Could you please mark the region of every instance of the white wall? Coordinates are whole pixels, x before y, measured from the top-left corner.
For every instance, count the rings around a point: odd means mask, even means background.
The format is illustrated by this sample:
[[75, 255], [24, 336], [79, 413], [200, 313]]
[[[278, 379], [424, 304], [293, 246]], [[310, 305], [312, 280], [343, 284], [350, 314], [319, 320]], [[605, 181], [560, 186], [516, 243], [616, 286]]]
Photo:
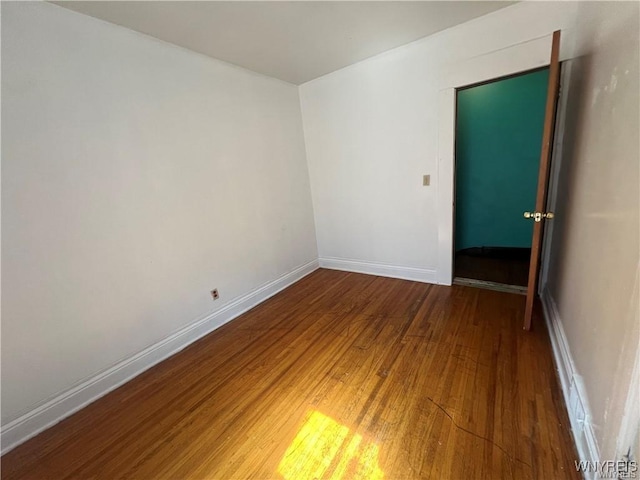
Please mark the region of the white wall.
[[[439, 184], [438, 159], [438, 93], [444, 77], [451, 75], [452, 66], [461, 61], [547, 35], [562, 28], [566, 46], [570, 45], [571, 30], [575, 18], [576, 4], [571, 2], [517, 4], [301, 85], [300, 92], [321, 265], [349, 267], [356, 261], [365, 269], [374, 270], [381, 264], [399, 276], [410, 276], [411, 272], [420, 271], [415, 277], [427, 281], [435, 281], [438, 275], [438, 218], [437, 198], [438, 188], [448, 188]], [[422, 174], [431, 174], [431, 187], [422, 187]]]
[[[2, 3], [2, 294], [2, 425], [6, 425], [46, 400], [217, 311], [317, 258], [315, 236], [297, 88], [272, 80], [46, 3]], [[572, 60], [564, 148], [546, 293], [554, 307], [577, 373], [585, 381], [584, 401], [590, 403], [594, 436], [605, 460], [612, 457], [623, 420], [638, 338], [638, 42], [638, 4], [520, 3], [331, 74], [299, 87], [320, 257], [328, 265], [432, 281], [437, 277], [438, 97], [443, 78], [465, 60], [563, 30], [564, 59], [572, 55], [574, 39], [580, 58]], [[218, 286], [222, 299], [214, 305], [208, 291]], [[432, 186], [421, 186], [422, 174], [432, 174]]]
[[[576, 396], [581, 397], [590, 413], [584, 431], [592, 459], [615, 460], [619, 432], [625, 427], [632, 427], [638, 436], [639, 404], [623, 419], [630, 385], [634, 385], [637, 392], [640, 379], [631, 372], [638, 354], [640, 330], [639, 264], [640, 260], [640, 148], [638, 142], [640, 104], [639, 39], [639, 6], [637, 2], [586, 2], [579, 5], [575, 43], [577, 58], [563, 66], [569, 73], [569, 82], [562, 87], [567, 97], [566, 116], [555, 212], [546, 294], [565, 335], [577, 378]], [[620, 448], [626, 451], [630, 440], [621, 438]]]
[[[514, 62], [507, 53], [540, 44], [539, 39], [557, 29], [562, 30], [561, 60], [569, 60], [564, 68], [571, 72], [562, 90], [567, 99], [566, 132], [558, 132], [565, 148], [558, 188], [551, 260], [546, 274], [545, 305], [551, 327], [550, 331], [581, 458], [612, 460], [629, 444], [619, 439], [637, 436], [638, 407], [629, 408], [630, 384], [638, 393], [640, 379], [632, 377], [640, 333], [639, 293], [639, 247], [638, 44], [638, 2], [523, 2], [304, 84], [299, 87], [321, 265], [436, 281], [449, 260], [438, 254], [438, 217], [445, 208], [438, 204], [438, 195], [450, 189], [451, 165], [444, 158], [438, 166], [438, 97], [459, 73], [473, 70], [482, 77], [494, 56]], [[422, 174], [431, 174], [432, 186], [422, 187]], [[628, 422], [636, 422], [632, 430], [625, 429]]]
[[[3, 426], [48, 399], [153, 344], [241, 296], [318, 258], [297, 88], [47, 3], [2, 3], [2, 420]], [[208, 291], [217, 286], [222, 297], [214, 304]]]

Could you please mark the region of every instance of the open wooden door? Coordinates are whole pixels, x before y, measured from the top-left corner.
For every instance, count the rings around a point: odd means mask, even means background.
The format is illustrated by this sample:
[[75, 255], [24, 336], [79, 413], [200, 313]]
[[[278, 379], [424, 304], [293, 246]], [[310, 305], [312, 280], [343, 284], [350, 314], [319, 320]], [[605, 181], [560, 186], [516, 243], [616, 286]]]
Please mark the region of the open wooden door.
[[524, 212], [524, 216], [531, 219], [534, 223], [526, 301], [524, 324], [524, 330], [530, 330], [532, 321], [533, 310], [537, 292], [537, 285], [539, 274], [543, 229], [545, 221], [553, 218], [553, 214], [546, 211], [546, 203], [554, 132], [559, 88], [560, 66], [559, 62], [560, 30], [553, 33], [547, 94], [541, 152], [535, 208], [535, 212]]

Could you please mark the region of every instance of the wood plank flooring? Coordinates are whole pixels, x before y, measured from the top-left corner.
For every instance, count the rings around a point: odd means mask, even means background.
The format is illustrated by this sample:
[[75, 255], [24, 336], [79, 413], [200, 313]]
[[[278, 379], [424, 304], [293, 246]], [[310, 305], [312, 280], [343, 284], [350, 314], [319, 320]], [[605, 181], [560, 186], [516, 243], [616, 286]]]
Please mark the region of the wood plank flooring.
[[321, 269], [64, 421], [2, 457], [2, 479], [130, 478], [143, 479], [383, 479], [578, 479], [573, 463], [576, 458], [544, 324], [538, 320], [532, 333], [521, 330], [524, 300], [520, 295], [456, 286], [448, 287]]

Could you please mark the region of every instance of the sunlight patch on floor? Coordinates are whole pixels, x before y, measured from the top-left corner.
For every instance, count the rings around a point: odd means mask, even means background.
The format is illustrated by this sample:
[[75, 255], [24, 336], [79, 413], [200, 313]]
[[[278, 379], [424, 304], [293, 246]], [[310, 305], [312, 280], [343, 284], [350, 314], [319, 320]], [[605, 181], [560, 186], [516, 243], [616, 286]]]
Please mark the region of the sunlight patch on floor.
[[364, 441], [361, 435], [351, 433], [349, 428], [337, 422], [331, 418], [316, 411], [312, 411], [285, 453], [278, 467], [278, 472], [287, 480], [340, 479], [369, 480], [379, 480], [383, 479], [383, 473], [378, 464], [379, 447], [373, 443]]

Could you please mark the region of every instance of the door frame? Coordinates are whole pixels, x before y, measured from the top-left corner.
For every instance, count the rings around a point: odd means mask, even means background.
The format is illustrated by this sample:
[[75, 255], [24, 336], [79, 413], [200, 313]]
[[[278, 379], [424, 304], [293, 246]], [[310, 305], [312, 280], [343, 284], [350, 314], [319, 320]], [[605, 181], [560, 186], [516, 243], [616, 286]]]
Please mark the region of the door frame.
[[[564, 134], [564, 127], [566, 119], [568, 96], [562, 89], [562, 85], [570, 85], [572, 66], [571, 62], [566, 62], [560, 61], [560, 95], [558, 100], [557, 113], [550, 169], [547, 202], [547, 210], [554, 212], [556, 208], [557, 198], [558, 181], [562, 162], [562, 158]], [[538, 294], [541, 295], [547, 284], [551, 253], [551, 244], [554, 230], [554, 226], [558, 219], [551, 222], [546, 222], [543, 234], [541, 259], [540, 264], [540, 275], [538, 287]]]
[[438, 235], [436, 280], [438, 284], [451, 285], [453, 280], [455, 210], [454, 206], [455, 174], [456, 89], [514, 75], [549, 66], [549, 54], [552, 42], [552, 32], [548, 35], [450, 65], [446, 66], [440, 84], [438, 103], [438, 163], [437, 208]]
[[[470, 85], [460, 88], [454, 89], [457, 101], [458, 92], [465, 89], [478, 87], [492, 83], [515, 78], [544, 70], [548, 70], [548, 66], [544, 66], [529, 70], [524, 71], [514, 74], [492, 79], [488, 81]], [[458, 187], [456, 175], [457, 163], [457, 154], [454, 147], [454, 158], [453, 163], [454, 177], [453, 179], [454, 183], [453, 194], [454, 192], [453, 211], [454, 224], [453, 239], [453, 252], [452, 273], [453, 281], [457, 278], [460, 280], [460, 277], [456, 277], [455, 272], [455, 257], [456, 249], [455, 234], [456, 212], [458, 208], [455, 203], [456, 191]], [[500, 284], [492, 282], [483, 282], [493, 286], [488, 288], [498, 289], [503, 288], [503, 291], [522, 294], [526, 295], [527, 286], [513, 285], [509, 285], [505, 284], [500, 286]], [[535, 197], [529, 205], [524, 207], [523, 211], [532, 209], [532, 205], [535, 204]], [[545, 228], [542, 234], [546, 236], [547, 228]], [[546, 103], [546, 83], [545, 85], [545, 105]], [[539, 171], [539, 164], [535, 171]], [[457, 127], [457, 117], [456, 119], [456, 129]], [[456, 104], [456, 113], [457, 111], [457, 103]], [[541, 161], [538, 158], [538, 163]], [[551, 224], [554, 222], [547, 222]], [[537, 180], [536, 185], [537, 188]]]

